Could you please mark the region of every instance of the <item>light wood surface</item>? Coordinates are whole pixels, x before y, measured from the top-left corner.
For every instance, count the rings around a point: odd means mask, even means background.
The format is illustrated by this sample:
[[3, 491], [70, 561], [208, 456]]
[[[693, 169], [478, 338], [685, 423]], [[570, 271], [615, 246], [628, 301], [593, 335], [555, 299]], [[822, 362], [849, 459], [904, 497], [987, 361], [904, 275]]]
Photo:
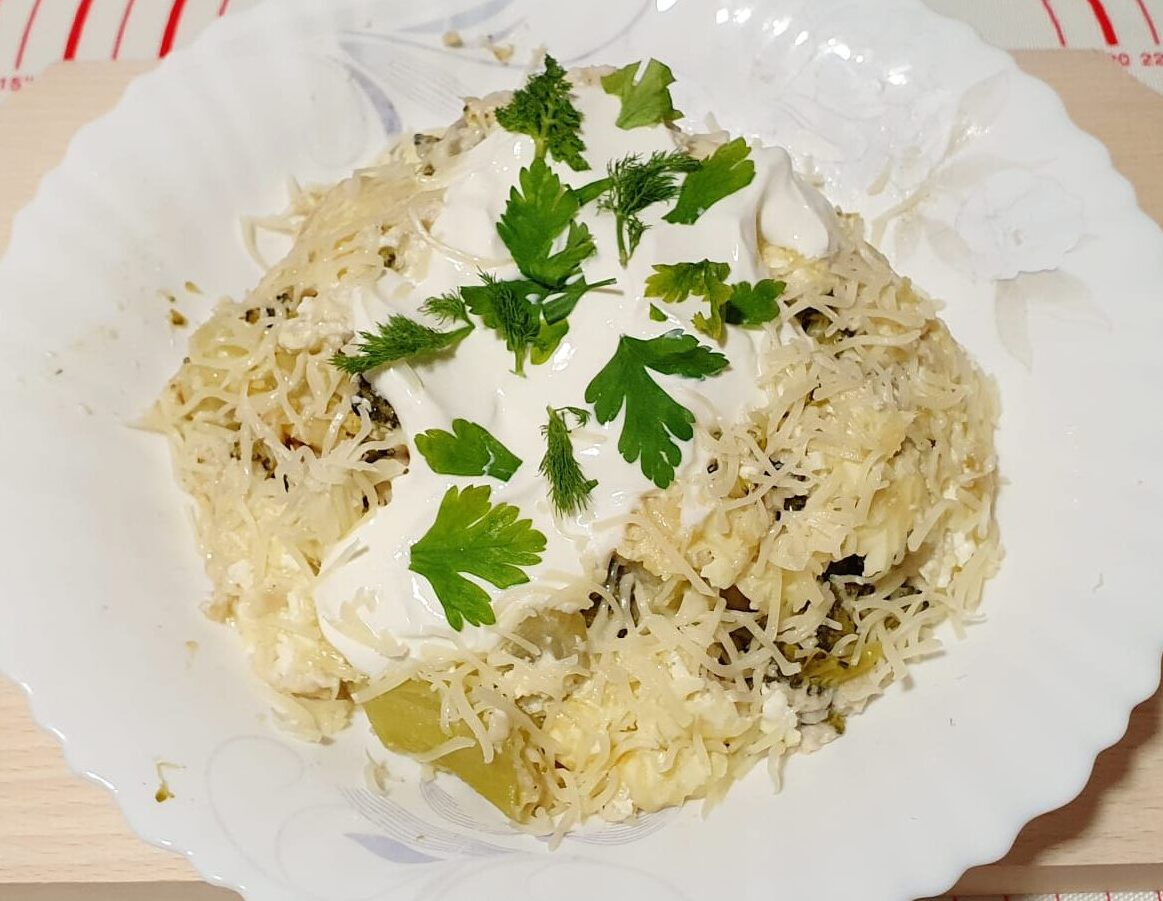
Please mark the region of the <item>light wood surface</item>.
[[[33, 724], [20, 690], [0, 679], [0, 901], [90, 901], [107, 898], [134, 901], [227, 901], [233, 894], [194, 883], [198, 878], [185, 859], [151, 847], [130, 833], [109, 792], [68, 772], [55, 739]], [[968, 872], [954, 891], [961, 895], [1045, 891], [1163, 889], [1163, 691], [1134, 711], [1124, 740], [1100, 756], [1086, 790], [1072, 804], [1030, 822], [1002, 862]], [[1119, 169], [1135, 183], [1143, 209], [1163, 223], [1163, 99], [1131, 79], [1099, 53], [1027, 52], [1016, 54], [1023, 67], [1057, 87], [1077, 124], [1105, 140]], [[140, 65], [100, 63], [58, 66], [0, 108], [0, 249], [6, 245], [11, 214], [33, 196], [39, 176], [57, 162], [76, 127], [111, 106]]]

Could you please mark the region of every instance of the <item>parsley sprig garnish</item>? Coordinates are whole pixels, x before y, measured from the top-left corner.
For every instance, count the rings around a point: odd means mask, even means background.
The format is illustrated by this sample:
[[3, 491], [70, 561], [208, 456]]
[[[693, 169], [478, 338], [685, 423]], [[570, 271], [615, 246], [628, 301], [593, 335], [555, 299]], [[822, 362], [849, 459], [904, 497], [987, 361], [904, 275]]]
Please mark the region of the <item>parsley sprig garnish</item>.
[[667, 303], [680, 303], [692, 295], [706, 299], [709, 312], [696, 314], [691, 320], [695, 328], [716, 340], [722, 340], [724, 328], [722, 309], [730, 299], [733, 290], [725, 283], [731, 270], [727, 263], [704, 260], [696, 263], [658, 264], [653, 267], [655, 273], [646, 280], [645, 294]]
[[694, 295], [707, 300], [708, 310], [694, 315], [692, 322], [696, 329], [716, 340], [721, 340], [727, 323], [756, 327], [778, 317], [779, 309], [775, 301], [785, 288], [785, 284], [767, 278], [753, 285], [747, 282], [727, 284], [730, 268], [727, 263], [704, 260], [697, 262], [685, 262], [674, 264], [658, 264], [653, 267], [655, 273], [647, 278], [645, 294], [667, 303], [679, 303]]
[[[529, 166], [520, 170], [519, 185], [512, 187], [505, 210], [495, 228], [524, 276], [549, 289], [558, 289], [580, 272], [580, 264], [595, 252], [594, 242], [587, 226], [574, 220], [580, 206], [577, 199], [543, 160], [535, 159]], [[565, 246], [556, 253], [550, 252], [555, 242], [568, 229]]]
[[582, 115], [574, 106], [570, 97], [570, 88], [565, 71], [552, 56], [546, 55], [544, 71], [529, 78], [524, 86], [515, 92], [510, 103], [496, 110], [497, 122], [508, 131], [529, 135], [533, 139], [537, 156], [542, 159], [547, 154], [578, 172], [590, 168], [582, 156], [585, 146], [580, 136]]
[[666, 221], [678, 224], [692, 224], [713, 204], [750, 184], [755, 174], [755, 163], [748, 158], [751, 149], [744, 139], [740, 137], [718, 147], [712, 156], [702, 161], [699, 167], [688, 174], [684, 180], [675, 207], [663, 217]]
[[600, 82], [607, 93], [621, 98], [621, 109], [616, 123], [620, 128], [627, 129], [670, 122], [682, 117], [682, 113], [674, 108], [669, 88], [675, 79], [669, 67], [653, 58], [647, 62], [641, 78], [637, 78], [641, 63], [633, 63], [603, 77]]
[[502, 589], [529, 582], [524, 568], [539, 564], [546, 545], [545, 535], [533, 528], [531, 519], [520, 519], [518, 507], [505, 503], [491, 504], [489, 486], [475, 486], [449, 488], [442, 500], [433, 525], [411, 548], [410, 569], [428, 580], [440, 603], [451, 628], [460, 632], [465, 622], [475, 625], [491, 625], [497, 621], [486, 590], [463, 575], [472, 575]]
[[[525, 279], [502, 281], [482, 272], [480, 285], [462, 287], [460, 296], [469, 309], [506, 341], [506, 347], [514, 353], [516, 373], [523, 374], [527, 356], [537, 365], [548, 360], [568, 330], [567, 318], [585, 292], [616, 283], [614, 278], [595, 283], [586, 282], [580, 264], [596, 251], [588, 226], [575, 220], [580, 205], [576, 197], [541, 158], [519, 172], [519, 184], [512, 188], [497, 230]], [[563, 236], [564, 244], [559, 251], [552, 250]]]
[[453, 330], [444, 331], [430, 327], [402, 315], [392, 315], [373, 332], [364, 331], [359, 334], [360, 343], [353, 354], [338, 352], [332, 358], [333, 365], [351, 375], [359, 374], [392, 362], [428, 357], [454, 346], [472, 331], [473, 325], [467, 324]]
[[666, 303], [680, 303], [692, 295], [705, 298], [710, 298], [720, 294], [731, 294], [725, 283], [730, 273], [730, 264], [705, 260], [698, 262], [684, 262], [673, 264], [657, 264], [653, 266], [654, 274], [648, 277], [645, 290], [646, 296], [657, 298]]
[[[585, 292], [617, 283], [613, 278], [589, 284], [582, 273], [581, 263], [596, 252], [593, 239], [586, 225], [575, 220], [580, 202], [543, 159], [537, 159], [519, 172], [519, 184], [512, 188], [504, 211], [496, 228], [524, 278], [502, 281], [486, 271], [480, 273], [480, 283], [427, 300], [421, 310], [443, 323], [458, 321], [471, 324], [470, 313], [478, 317], [486, 327], [495, 331], [514, 355], [514, 372], [523, 376], [526, 359], [540, 365], [549, 359], [568, 331], [568, 317]], [[553, 248], [565, 238], [559, 251]]]
[[435, 473], [467, 476], [489, 476], [508, 482], [523, 462], [484, 427], [474, 422], [458, 418], [452, 421], [452, 432], [432, 428], [415, 436], [415, 446]]
[[779, 307], [776, 300], [786, 288], [786, 282], [769, 279], [762, 279], [753, 286], [747, 281], [735, 283], [732, 287], [732, 295], [724, 310], [724, 318], [728, 323], [750, 327], [756, 327], [776, 319], [779, 315]]
[[610, 423], [625, 407], [625, 413], [618, 448], [624, 459], [631, 463], [639, 461], [643, 473], [659, 488], [665, 488], [673, 481], [675, 468], [681, 460], [682, 452], [675, 440], [688, 441], [693, 437], [694, 414], [668, 394], [651, 376], [650, 371], [700, 380], [715, 375], [727, 367], [728, 358], [679, 330], [646, 340], [623, 335], [612, 358], [587, 387], [584, 399], [593, 405], [599, 423]]
[[598, 484], [597, 480], [586, 478], [574, 453], [571, 437], [571, 430], [567, 417], [572, 417], [577, 427], [584, 427], [589, 419], [589, 411], [575, 407], [547, 408], [548, 420], [542, 431], [548, 445], [538, 471], [549, 481], [551, 502], [558, 516], [571, 515], [581, 512], [588, 504], [593, 490]]
[[666, 152], [656, 151], [644, 161], [640, 155], [630, 155], [609, 163], [604, 190], [598, 199], [598, 208], [615, 216], [616, 236], [620, 263], [625, 268], [647, 227], [638, 216], [651, 205], [671, 200], [680, 193], [676, 180], [679, 173], [690, 173], [699, 168], [700, 163], [683, 151]]

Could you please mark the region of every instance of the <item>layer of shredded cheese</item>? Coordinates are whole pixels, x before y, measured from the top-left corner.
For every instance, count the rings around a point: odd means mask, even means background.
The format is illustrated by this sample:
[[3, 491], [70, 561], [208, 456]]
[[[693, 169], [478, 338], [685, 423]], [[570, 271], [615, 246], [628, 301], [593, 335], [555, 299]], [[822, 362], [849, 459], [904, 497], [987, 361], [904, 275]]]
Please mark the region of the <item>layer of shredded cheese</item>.
[[[1000, 557], [993, 507], [997, 484], [993, 437], [997, 408], [995, 390], [936, 317], [936, 309], [863, 240], [861, 222], [845, 218], [838, 252], [812, 262], [770, 246], [763, 254], [773, 276], [788, 283], [763, 376], [770, 404], [723, 433], [695, 435], [712, 453], [704, 480], [716, 503], [701, 523], [684, 522], [683, 485], [650, 495], [628, 526], [604, 584], [576, 585], [555, 612], [528, 619], [487, 654], [442, 649], [368, 683], [323, 639], [310, 595], [323, 557], [363, 518], [391, 500], [391, 482], [408, 468], [406, 441], [386, 404], [327, 362], [350, 337], [350, 294], [392, 270], [404, 277], [422, 267], [433, 240], [425, 229], [440, 201], [442, 161], [479, 141], [491, 125], [491, 103], [482, 103], [441, 137], [419, 136], [388, 159], [329, 190], [300, 192], [288, 216], [260, 223], [294, 236], [293, 249], [242, 303], [225, 302], [191, 338], [189, 356], [153, 410], [153, 424], [171, 439], [178, 479], [195, 500], [198, 529], [214, 591], [207, 612], [237, 628], [258, 676], [278, 694], [281, 714], [298, 734], [319, 739], [345, 726], [356, 701], [418, 677], [436, 686], [445, 723], [464, 721], [488, 757], [516, 733], [534, 778], [526, 788], [529, 828], [561, 833], [593, 815], [616, 821], [695, 798], [719, 799], [731, 783], [762, 761], [777, 780], [782, 759], [795, 750], [814, 750], [836, 737], [850, 716], [939, 645], [932, 631], [946, 620], [959, 628], [971, 618]], [[360, 634], [359, 619], [336, 625], [370, 646], [391, 637]], [[464, 747], [459, 737], [427, 758]]]

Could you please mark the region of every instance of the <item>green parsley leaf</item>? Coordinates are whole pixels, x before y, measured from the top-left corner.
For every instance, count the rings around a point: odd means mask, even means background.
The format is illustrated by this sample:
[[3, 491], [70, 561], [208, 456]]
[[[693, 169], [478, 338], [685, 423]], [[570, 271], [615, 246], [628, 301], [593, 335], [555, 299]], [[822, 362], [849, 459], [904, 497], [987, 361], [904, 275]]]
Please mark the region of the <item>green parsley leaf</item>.
[[466, 476], [485, 475], [507, 482], [523, 462], [481, 425], [458, 417], [452, 421], [453, 433], [433, 428], [415, 436], [415, 447], [424, 457], [433, 471], [437, 473]]
[[546, 536], [533, 528], [531, 519], [521, 519], [518, 508], [507, 503], [491, 504], [489, 486], [469, 486], [462, 489], [451, 487], [444, 496], [433, 524], [423, 537], [412, 546], [410, 568], [430, 583], [452, 628], [460, 632], [465, 621], [474, 625], [493, 625], [496, 621], [486, 590], [463, 575], [472, 575], [502, 589], [529, 582], [529, 578], [522, 568], [537, 565], [546, 546]]
[[562, 320], [554, 323], [543, 322], [538, 333], [531, 342], [530, 351], [530, 360], [535, 365], [542, 365], [550, 359], [569, 329], [568, 321]]
[[618, 448], [624, 459], [632, 463], [640, 459], [641, 471], [661, 489], [673, 482], [675, 469], [683, 454], [674, 439], [689, 441], [693, 436], [694, 414], [671, 397], [651, 378], [649, 371], [697, 379], [718, 374], [729, 364], [726, 357], [677, 329], [646, 341], [623, 335], [612, 358], [587, 387], [584, 399], [593, 405], [598, 422], [609, 423], [626, 407]]
[[654, 304], [650, 304], [649, 311], [649, 318], [654, 321], [661, 322], [665, 322], [668, 318], [665, 312], [664, 312]]
[[707, 298], [724, 291], [730, 271], [729, 263], [713, 262], [705, 259], [697, 263], [685, 262], [673, 264], [657, 264], [653, 266], [654, 274], [647, 278], [645, 293], [647, 297], [655, 297], [666, 303], [682, 302], [692, 295]]
[[653, 58], [647, 62], [640, 79], [635, 82], [641, 63], [633, 63], [600, 79], [605, 92], [621, 98], [621, 108], [616, 124], [623, 130], [669, 122], [682, 117], [682, 113], [674, 108], [668, 86], [675, 80], [669, 67]]
[[681, 302], [693, 295], [708, 300], [709, 312], [696, 314], [691, 321], [696, 329], [717, 340], [722, 340], [726, 324], [757, 326], [778, 318], [779, 308], [775, 301], [786, 287], [784, 283], [765, 278], [753, 286], [747, 282], [728, 284], [726, 280], [730, 271], [729, 264], [704, 260], [697, 263], [658, 264], [653, 267], [654, 273], [646, 281], [645, 293], [647, 297], [656, 297], [667, 303]]
[[607, 187], [598, 200], [598, 209], [615, 214], [617, 243], [621, 265], [626, 266], [647, 227], [637, 215], [653, 204], [673, 199], [680, 192], [675, 180], [678, 173], [691, 172], [699, 167], [699, 163], [683, 151], [666, 152], [656, 151], [645, 161], [638, 155], [629, 155], [608, 164]]
[[584, 278], [579, 278], [561, 289], [560, 293], [553, 294], [551, 299], [546, 299], [542, 305], [542, 311], [547, 323], [554, 324], [563, 320], [570, 314], [582, 296], [589, 291], [617, 284], [617, 279], [612, 278], [589, 284]]
[[572, 103], [569, 84], [565, 77], [565, 71], [552, 56], [546, 55], [544, 72], [530, 77], [524, 86], [515, 92], [510, 103], [496, 111], [497, 122], [508, 131], [526, 134], [533, 138], [538, 158], [544, 158], [546, 154], [578, 171], [590, 168], [582, 156], [585, 146], [580, 136], [582, 116]]
[[656, 297], [667, 303], [682, 302], [692, 295], [704, 298], [709, 304], [709, 314], [699, 313], [693, 317], [692, 324], [700, 331], [717, 340], [721, 340], [724, 332], [723, 309], [732, 296], [732, 288], [725, 282], [731, 270], [727, 263], [704, 260], [697, 263], [658, 264], [653, 267], [655, 273], [647, 279], [645, 292], [647, 297]]
[[725, 332], [724, 308], [726, 304], [716, 302], [713, 298], [710, 302], [710, 314], [700, 312], [693, 316], [691, 322], [695, 329], [707, 335], [717, 341], [721, 341]]
[[482, 284], [477, 286], [467, 286], [461, 289], [461, 294], [472, 313], [480, 317], [485, 326], [494, 330], [505, 341], [507, 349], [515, 355], [515, 372], [519, 375], [524, 375], [524, 364], [530, 345], [538, 335], [541, 327], [540, 305], [528, 298], [536, 286], [521, 281], [501, 282], [489, 274], [481, 273]]
[[779, 317], [779, 307], [775, 300], [782, 294], [786, 287], [785, 282], [763, 279], [753, 286], [747, 282], [740, 282], [733, 285], [731, 297], [722, 312], [727, 323], [751, 327], [761, 325]]
[[751, 149], [744, 139], [740, 137], [720, 146], [711, 157], [703, 161], [699, 167], [686, 176], [674, 208], [663, 217], [666, 221], [679, 224], [692, 224], [713, 204], [750, 184], [755, 174], [754, 161], [747, 159]]
[[[525, 277], [551, 288], [560, 286], [577, 271], [581, 263], [596, 251], [588, 227], [573, 220], [580, 207], [574, 193], [564, 186], [558, 177], [542, 159], [535, 159], [529, 166], [519, 171], [519, 186], [512, 187], [505, 211], [495, 227]], [[553, 243], [568, 228], [565, 245], [559, 252], [551, 254]]]
[[567, 416], [572, 416], [578, 426], [584, 426], [588, 422], [589, 414], [586, 410], [574, 407], [551, 408], [547, 409], [549, 419], [541, 431], [547, 442], [547, 450], [540, 464], [539, 471], [550, 484], [550, 496], [554, 509], [559, 516], [572, 515], [580, 512], [589, 504], [590, 496], [599, 481], [586, 478], [574, 454]]
[[607, 176], [588, 183], [580, 187], [570, 189], [580, 206], [584, 206], [590, 202], [596, 199], [610, 187], [610, 180]]
[[427, 326], [401, 315], [393, 315], [384, 323], [380, 323], [378, 332], [360, 332], [361, 343], [356, 353], [351, 355], [340, 352], [333, 356], [331, 363], [348, 374], [359, 374], [392, 362], [429, 356], [453, 346], [465, 337], [474, 327], [470, 324], [451, 331], [442, 331]]

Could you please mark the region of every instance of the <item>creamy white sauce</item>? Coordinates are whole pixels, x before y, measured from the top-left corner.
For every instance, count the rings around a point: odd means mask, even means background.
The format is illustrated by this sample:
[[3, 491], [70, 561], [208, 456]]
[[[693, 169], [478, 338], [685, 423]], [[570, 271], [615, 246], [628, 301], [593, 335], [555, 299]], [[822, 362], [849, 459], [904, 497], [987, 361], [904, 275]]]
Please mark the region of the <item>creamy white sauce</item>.
[[[500, 626], [517, 622], [533, 608], [560, 605], [567, 589], [587, 579], [602, 581], [609, 556], [619, 542], [628, 516], [653, 486], [617, 449], [623, 416], [604, 426], [593, 421], [572, 433], [575, 452], [586, 475], [599, 481], [588, 510], [577, 516], [555, 517], [538, 465], [546, 447], [541, 432], [548, 406], [585, 406], [585, 387], [611, 358], [621, 335], [650, 339], [678, 326], [709, 344], [690, 324], [706, 304], [696, 297], [679, 304], [658, 304], [670, 321], [652, 322], [643, 289], [654, 264], [710, 260], [730, 263], [730, 281], [756, 282], [767, 274], [758, 256], [757, 236], [810, 257], [824, 255], [831, 246], [834, 213], [824, 198], [794, 175], [788, 153], [779, 148], [753, 148], [756, 176], [748, 187], [716, 203], [691, 226], [662, 222], [669, 203], [650, 208], [641, 217], [649, 226], [625, 270], [618, 264], [614, 217], [590, 204], [578, 215], [593, 234], [598, 252], [582, 265], [589, 282], [616, 277], [618, 286], [585, 294], [569, 318], [569, 332], [546, 365], [525, 365], [525, 378], [513, 374], [513, 356], [493, 331], [479, 326], [447, 358], [415, 365], [396, 364], [377, 373], [372, 384], [394, 407], [409, 438], [432, 427], [450, 431], [453, 418], [480, 423], [524, 462], [511, 481], [439, 475], [414, 450], [409, 472], [394, 480], [391, 502], [355, 532], [326, 562], [314, 597], [326, 636], [360, 670], [375, 676], [391, 664], [385, 646], [406, 657], [430, 645], [487, 648], [498, 640], [496, 628], [468, 626], [454, 633], [428, 581], [408, 570], [411, 546], [431, 527], [440, 501], [450, 486], [491, 485], [493, 502], [514, 503], [548, 539], [541, 563], [528, 569], [530, 584], [503, 591], [474, 578], [489, 594]], [[413, 285], [391, 274], [354, 303], [354, 327], [369, 330], [393, 312], [415, 316], [424, 299], [477, 281], [478, 266], [504, 279], [519, 276], [495, 227], [520, 170], [534, 158], [531, 139], [499, 130], [460, 157], [431, 235], [457, 255], [434, 249], [426, 272]], [[724, 373], [701, 381], [651, 373], [667, 392], [695, 414], [700, 429], [734, 422], [765, 400], [757, 386], [759, 351], [768, 338], [763, 330], [729, 329], [720, 349], [731, 361]], [[582, 135], [591, 169], [581, 173], [551, 162], [562, 181], [577, 187], [603, 175], [608, 160], [677, 148], [674, 132], [662, 126], [624, 130], [615, 126], [620, 102], [597, 87], [577, 87], [575, 103], [584, 115]], [[372, 632], [390, 639], [374, 648], [336, 627], [357, 597], [358, 615]], [[677, 477], [689, 484], [706, 467], [693, 442], [685, 442]]]

